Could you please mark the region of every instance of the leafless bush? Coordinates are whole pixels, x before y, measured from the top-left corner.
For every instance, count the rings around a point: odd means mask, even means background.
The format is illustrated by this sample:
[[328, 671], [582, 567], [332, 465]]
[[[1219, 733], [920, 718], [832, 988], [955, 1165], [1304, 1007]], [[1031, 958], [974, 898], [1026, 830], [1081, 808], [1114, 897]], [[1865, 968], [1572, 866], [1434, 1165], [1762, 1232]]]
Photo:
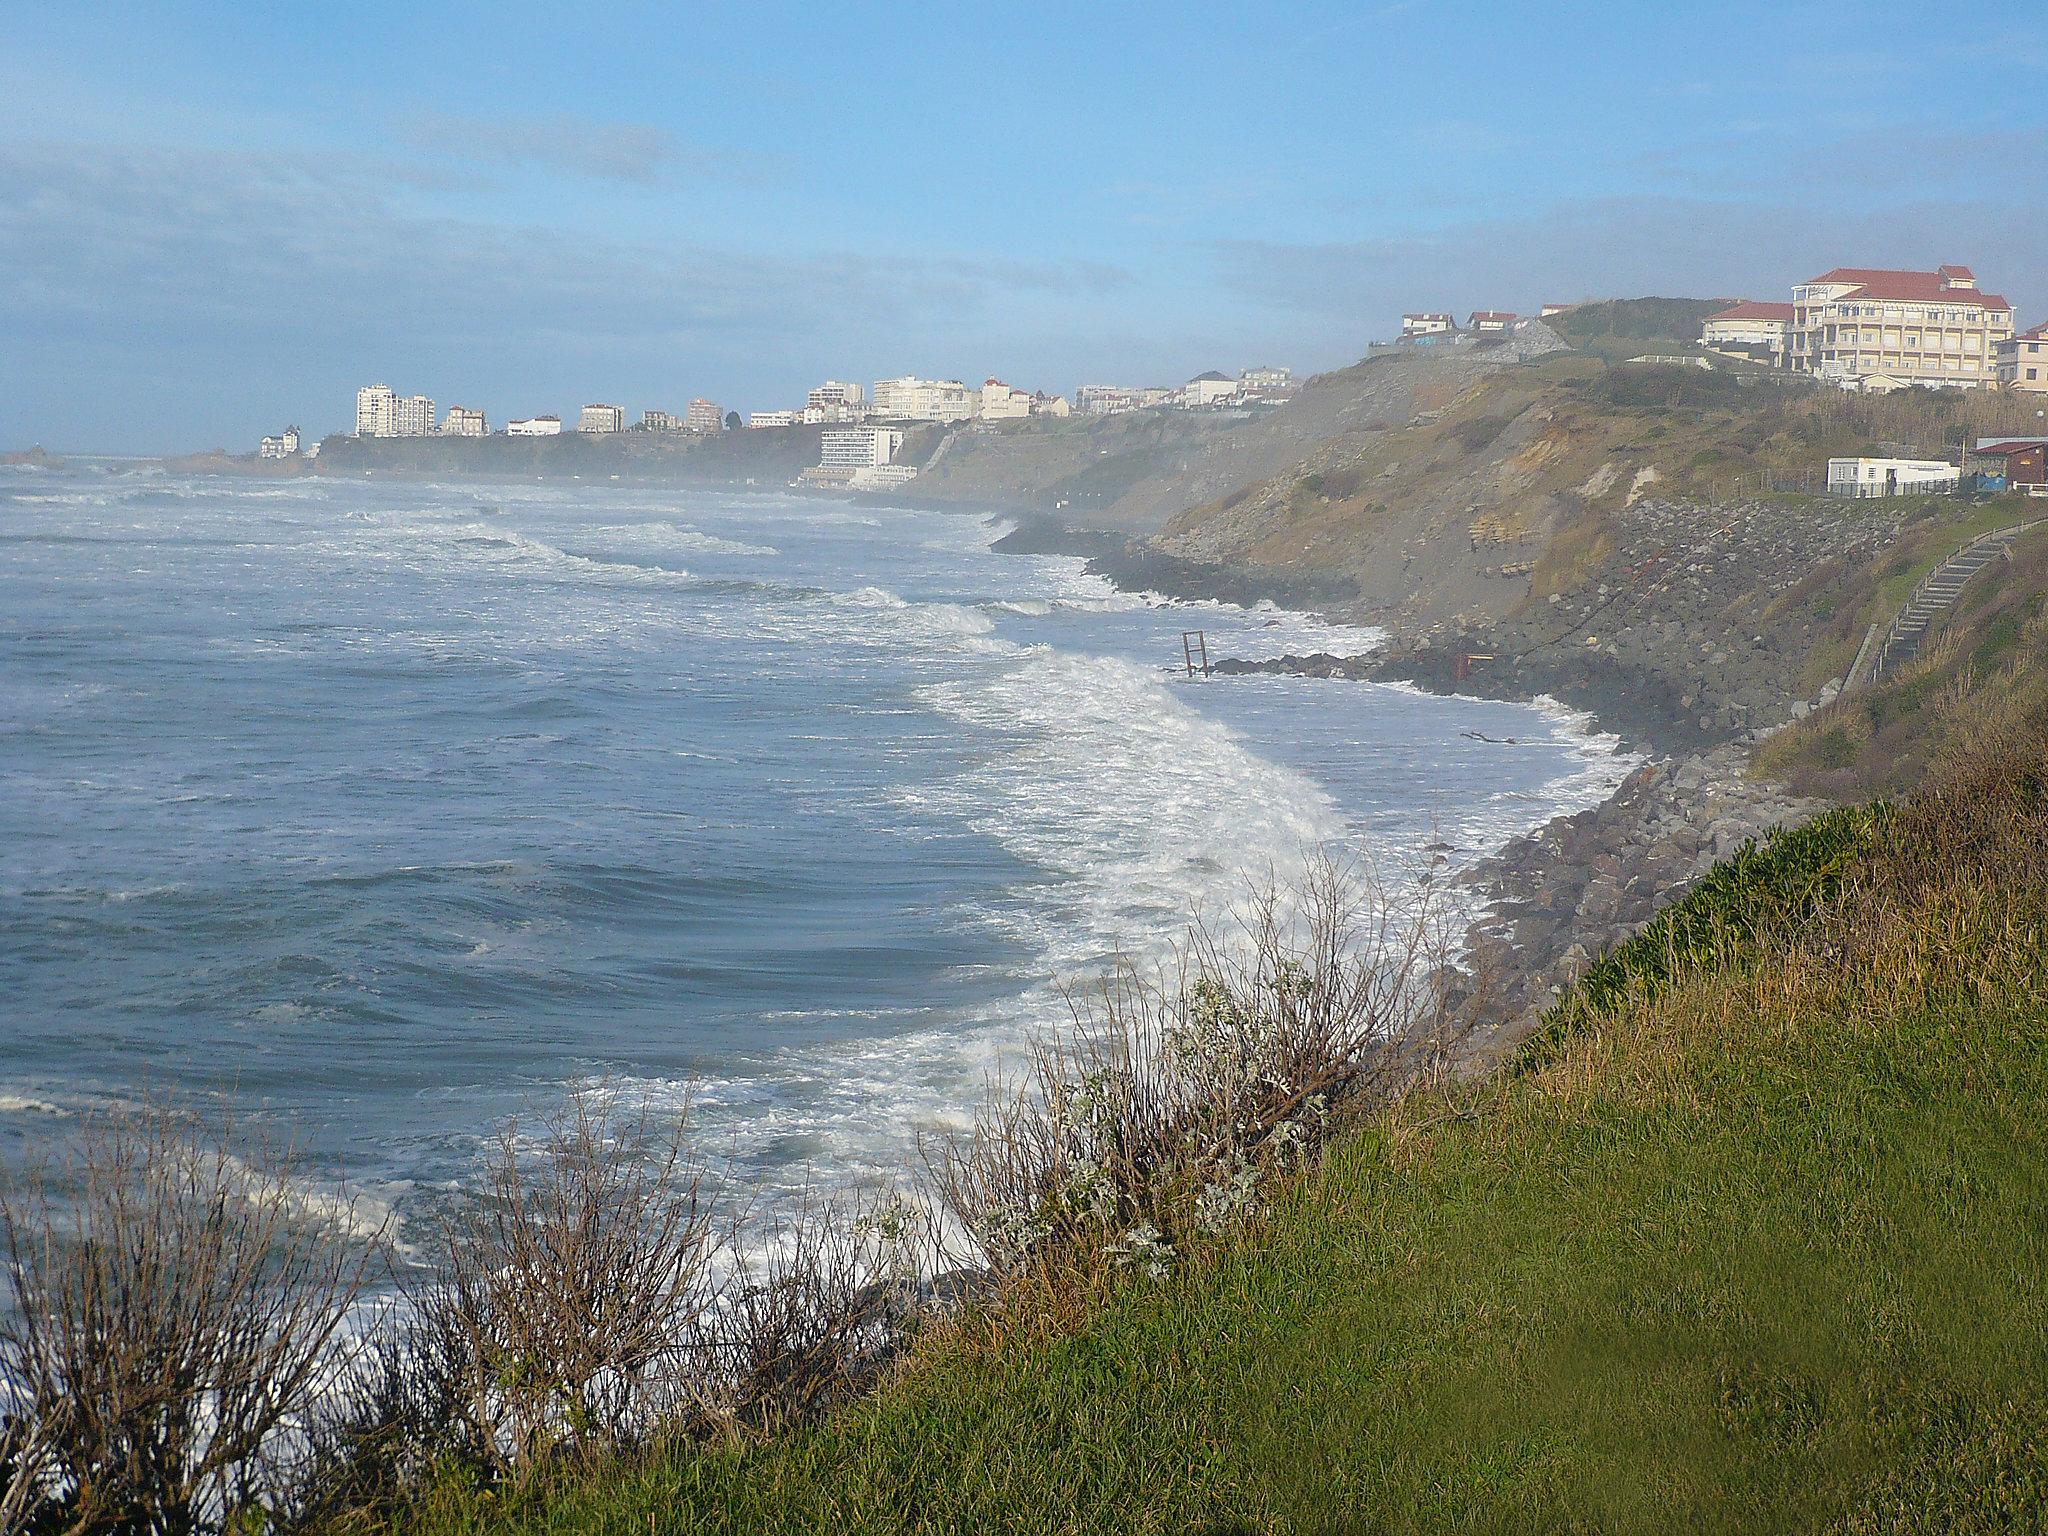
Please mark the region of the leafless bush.
[[1445, 955], [1436, 913], [1398, 905], [1360, 875], [1320, 859], [1290, 902], [1269, 889], [1254, 898], [1247, 916], [1222, 935], [1198, 925], [1184, 948], [1177, 975], [1161, 984], [1123, 966], [1094, 990], [1070, 996], [1072, 1031], [1036, 1047], [1023, 1083], [992, 1094], [970, 1135], [942, 1142], [928, 1158], [941, 1203], [992, 1269], [1011, 1273], [1103, 1252], [1132, 1266], [1162, 1274], [1185, 1237], [1216, 1233], [1258, 1206], [1271, 1175], [1306, 1158], [1320, 1145], [1331, 1109], [1342, 1099], [1404, 1080], [1443, 1051], [1445, 1021], [1432, 980]]
[[0, 1193], [0, 1218], [15, 1304], [0, 1325], [0, 1369], [14, 1394], [3, 1440], [9, 1480], [0, 1508], [5, 1530], [174, 1533], [227, 1528], [291, 1502], [304, 1467], [293, 1441], [297, 1425], [348, 1348], [338, 1333], [378, 1259], [376, 1243], [345, 1246], [307, 1218], [288, 1157], [231, 1152], [231, 1127], [206, 1140], [168, 1110], [107, 1112], [87, 1121], [67, 1155]]
[[625, 1113], [609, 1091], [583, 1091], [543, 1119], [533, 1146], [507, 1125], [486, 1168], [483, 1192], [445, 1231], [445, 1263], [429, 1280], [407, 1288], [405, 1322], [363, 1385], [369, 1406], [356, 1432], [374, 1439], [379, 1429], [427, 1457], [453, 1456], [498, 1476], [522, 1477], [546, 1460], [633, 1445], [669, 1418], [695, 1410], [703, 1379], [699, 1323], [713, 1299], [714, 1223], [686, 1154], [682, 1119], [660, 1127], [647, 1106]]
[[807, 1205], [757, 1238], [752, 1254], [741, 1261], [721, 1300], [718, 1373], [725, 1384], [731, 1415], [742, 1422], [773, 1423], [803, 1416], [856, 1394], [871, 1382], [908, 1336], [928, 1295], [925, 1284], [934, 1250], [929, 1216], [922, 1208], [890, 1196], [847, 1206]]

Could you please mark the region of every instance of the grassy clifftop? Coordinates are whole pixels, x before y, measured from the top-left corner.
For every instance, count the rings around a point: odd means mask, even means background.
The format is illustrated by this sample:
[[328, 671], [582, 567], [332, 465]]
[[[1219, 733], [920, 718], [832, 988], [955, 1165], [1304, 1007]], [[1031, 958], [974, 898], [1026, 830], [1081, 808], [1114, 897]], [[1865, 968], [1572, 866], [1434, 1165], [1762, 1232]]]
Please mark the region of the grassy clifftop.
[[507, 1498], [444, 1489], [407, 1523], [423, 1532], [1492, 1530], [1945, 1532], [2038, 1529], [2048, 1517], [2047, 1143], [2039, 1108], [2048, 1089], [2048, 753], [2037, 730], [2019, 746], [1945, 770], [1903, 809], [1838, 814], [1728, 866], [1660, 925], [1612, 957], [1511, 1073], [1486, 1085], [1419, 1091], [1356, 1127], [1250, 1231], [1156, 1281], [1126, 1278], [1056, 1306], [1021, 1298], [925, 1339], [877, 1398], [793, 1435], [669, 1454]]

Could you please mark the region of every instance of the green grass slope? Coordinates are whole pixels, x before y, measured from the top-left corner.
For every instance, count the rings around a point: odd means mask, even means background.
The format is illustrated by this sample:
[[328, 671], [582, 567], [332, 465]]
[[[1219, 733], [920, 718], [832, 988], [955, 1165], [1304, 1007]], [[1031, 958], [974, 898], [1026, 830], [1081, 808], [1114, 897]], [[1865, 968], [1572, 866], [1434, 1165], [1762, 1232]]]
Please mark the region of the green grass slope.
[[2048, 1525], [2048, 932], [2048, 752], [2032, 739], [1938, 778], [1903, 808], [1833, 815], [1731, 865], [1665, 922], [1613, 955], [1508, 1074], [1483, 1086], [1417, 1092], [1360, 1125], [1253, 1230], [1158, 1282], [1124, 1278], [1061, 1306], [1019, 1304], [928, 1337], [878, 1398], [783, 1437], [671, 1453], [516, 1495], [442, 1489], [403, 1523], [421, 1532], [966, 1531], [1676, 1531], [1990, 1532]]

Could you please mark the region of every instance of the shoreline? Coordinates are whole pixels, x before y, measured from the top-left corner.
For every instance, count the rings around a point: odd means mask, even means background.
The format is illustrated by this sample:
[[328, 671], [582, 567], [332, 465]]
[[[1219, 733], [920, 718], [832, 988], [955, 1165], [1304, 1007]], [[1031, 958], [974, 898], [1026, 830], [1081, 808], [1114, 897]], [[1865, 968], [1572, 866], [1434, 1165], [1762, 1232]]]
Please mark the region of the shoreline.
[[[1555, 705], [1580, 715], [1587, 733], [1613, 736], [1619, 750], [1646, 758], [1599, 804], [1556, 816], [1493, 849], [1456, 877], [1460, 886], [1479, 894], [1479, 912], [1466, 927], [1461, 956], [1437, 980], [1469, 1028], [1455, 1058], [1459, 1072], [1483, 1071], [1502, 1060], [1532, 1031], [1543, 1013], [1599, 954], [1629, 938], [1738, 848], [1827, 809], [1827, 801], [1797, 797], [1747, 773], [1756, 734], [1705, 730], [1662, 685], [1651, 686], [1605, 658], [1562, 651], [1549, 664], [1473, 667], [1456, 679], [1453, 650], [1395, 636], [1365, 655], [1339, 656], [1325, 652], [1266, 659], [1219, 658], [1217, 675], [1273, 674], [1401, 684], [1435, 695]], [[1268, 579], [1137, 549], [1135, 540], [1113, 531], [1076, 529], [1042, 515], [1003, 512], [1019, 524], [991, 547], [1003, 552], [1076, 555], [1122, 591], [1144, 590], [1183, 600], [1271, 601], [1333, 624], [1369, 627], [1354, 610], [1330, 611], [1343, 598], [1327, 584]]]

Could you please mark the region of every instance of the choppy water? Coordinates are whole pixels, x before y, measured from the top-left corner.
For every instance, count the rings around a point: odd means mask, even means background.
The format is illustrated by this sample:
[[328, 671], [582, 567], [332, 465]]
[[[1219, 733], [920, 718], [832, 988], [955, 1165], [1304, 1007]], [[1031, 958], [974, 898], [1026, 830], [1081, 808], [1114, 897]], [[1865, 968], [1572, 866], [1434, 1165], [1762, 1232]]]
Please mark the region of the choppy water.
[[1323, 844], [1397, 857], [1440, 837], [1468, 855], [1607, 791], [1629, 764], [1560, 713], [1330, 680], [1175, 678], [1182, 629], [1204, 628], [1215, 656], [1365, 648], [1368, 637], [1291, 614], [1120, 595], [1066, 558], [994, 555], [991, 520], [794, 498], [625, 488], [245, 482], [99, 469], [0, 472], [0, 1129], [17, 1152], [83, 1106], [145, 1092], [225, 1092], [299, 1141], [313, 1172], [408, 1209], [467, 1173], [493, 1124], [597, 1075], [693, 1098], [704, 1144], [762, 1186], [883, 1176], [906, 1163], [917, 1129], [959, 1121], [999, 1052], [1060, 1015], [1053, 981], [1085, 976], [1115, 947], [1155, 953], [1197, 903], [1217, 911], [1252, 872], [1285, 874]]

